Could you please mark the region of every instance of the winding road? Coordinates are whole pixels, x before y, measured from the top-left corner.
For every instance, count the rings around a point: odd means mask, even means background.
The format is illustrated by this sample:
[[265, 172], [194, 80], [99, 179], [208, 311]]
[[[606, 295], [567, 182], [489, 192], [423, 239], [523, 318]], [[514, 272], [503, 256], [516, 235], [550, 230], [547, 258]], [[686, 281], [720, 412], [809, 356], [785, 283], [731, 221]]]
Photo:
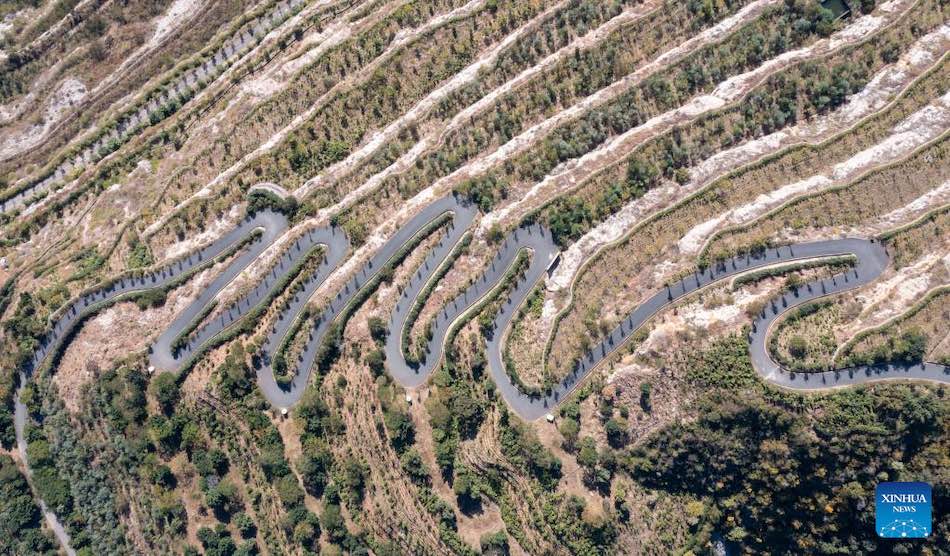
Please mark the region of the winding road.
[[[539, 225], [524, 226], [510, 233], [478, 279], [436, 313], [421, 361], [407, 360], [401, 336], [422, 293], [436, 280], [476, 218], [476, 208], [452, 194], [433, 202], [400, 228], [311, 320], [305, 342], [284, 385], [275, 376], [272, 360], [304, 311], [306, 303], [352, 249], [343, 231], [333, 226], [306, 231], [288, 244], [270, 271], [253, 289], [209, 320], [217, 295], [289, 229], [285, 215], [267, 210], [248, 216], [222, 238], [185, 256], [145, 272], [120, 276], [75, 298], [51, 317], [51, 327], [32, 358], [31, 370], [42, 367], [54, 352], [60, 351], [82, 320], [112, 303], [155, 289], [174, 287], [197, 270], [234, 258], [202, 293], [180, 313], [149, 349], [149, 363], [161, 371], [179, 372], [198, 357], [212, 342], [251, 313], [264, 309], [300, 269], [307, 255], [317, 253], [321, 258], [313, 273], [306, 275], [284, 303], [261, 348], [256, 380], [264, 396], [278, 409], [289, 408], [301, 398], [313, 366], [332, 326], [364, 289], [377, 285], [380, 273], [393, 266], [422, 239], [444, 227], [444, 233], [409, 279], [392, 311], [385, 347], [387, 368], [397, 382], [408, 388], [421, 385], [441, 362], [448, 333], [478, 305], [499, 290], [521, 252], [530, 254], [528, 268], [511, 282], [509, 295], [495, 315], [494, 332], [486, 341], [489, 370], [499, 392], [514, 412], [527, 421], [537, 419], [552, 411], [603, 361], [623, 344], [656, 313], [700, 289], [748, 271], [796, 260], [855, 255], [858, 263], [845, 272], [806, 284], [773, 299], [754, 320], [749, 338], [752, 364], [762, 379], [785, 389], [818, 390], [882, 380], [909, 379], [950, 383], [950, 368], [934, 363], [861, 367], [817, 373], [792, 373], [781, 368], [769, 355], [766, 342], [771, 328], [786, 312], [816, 299], [850, 290], [874, 281], [882, 274], [890, 260], [882, 243], [855, 238], [827, 240], [780, 247], [724, 261], [679, 280], [645, 300], [582, 358], [562, 382], [542, 396], [524, 394], [506, 373], [502, 357], [505, 332], [533, 289], [556, 264], [558, 251], [549, 231]], [[25, 425], [28, 412], [17, 395], [15, 425], [20, 456], [26, 461]], [[68, 536], [44, 504], [44, 513], [63, 545], [68, 547]]]
[[161, 371], [179, 371], [199, 355], [208, 345], [250, 313], [265, 307], [287, 284], [287, 280], [306, 255], [322, 247], [321, 261], [286, 301], [263, 342], [257, 380], [265, 397], [278, 409], [290, 408], [299, 399], [330, 328], [363, 288], [427, 234], [445, 217], [447, 230], [409, 279], [392, 311], [385, 348], [388, 370], [405, 388], [421, 385], [442, 360], [445, 339], [455, 323], [496, 289], [522, 250], [531, 254], [529, 267], [516, 281], [495, 317], [495, 333], [487, 340], [489, 371], [506, 401], [523, 419], [537, 419], [557, 405], [603, 361], [656, 313], [697, 290], [748, 271], [789, 261], [851, 255], [858, 259], [855, 268], [809, 284], [775, 298], [754, 321], [749, 338], [752, 363], [762, 378], [783, 388], [813, 390], [895, 378], [950, 381], [950, 369], [937, 364], [866, 366], [819, 373], [795, 373], [784, 370], [769, 355], [766, 341], [771, 327], [785, 312], [815, 299], [863, 286], [878, 278], [889, 263], [884, 245], [873, 240], [853, 238], [827, 240], [781, 247], [724, 261], [679, 280], [645, 300], [582, 358], [562, 382], [542, 396], [524, 394], [505, 372], [502, 356], [505, 333], [521, 305], [556, 260], [557, 250], [549, 231], [537, 224], [517, 229], [506, 238], [479, 278], [438, 312], [431, 323], [431, 336], [419, 362], [405, 356], [402, 333], [419, 298], [469, 230], [477, 214], [476, 208], [452, 194], [431, 203], [400, 228], [310, 322], [307, 341], [292, 365], [292, 379], [281, 385], [274, 375], [272, 360], [314, 293], [351, 250], [344, 232], [333, 226], [311, 230], [290, 241], [270, 271], [253, 289], [209, 320], [215, 297], [288, 229], [286, 216], [267, 210], [248, 217], [220, 239], [188, 255], [141, 274], [121, 276], [103, 286], [84, 293], [56, 312], [51, 320], [54, 324], [32, 359], [35, 369], [62, 345], [83, 318], [116, 301], [153, 289], [172, 287], [197, 270], [232, 256], [233, 260], [197, 298], [183, 310], [150, 347], [149, 363]]

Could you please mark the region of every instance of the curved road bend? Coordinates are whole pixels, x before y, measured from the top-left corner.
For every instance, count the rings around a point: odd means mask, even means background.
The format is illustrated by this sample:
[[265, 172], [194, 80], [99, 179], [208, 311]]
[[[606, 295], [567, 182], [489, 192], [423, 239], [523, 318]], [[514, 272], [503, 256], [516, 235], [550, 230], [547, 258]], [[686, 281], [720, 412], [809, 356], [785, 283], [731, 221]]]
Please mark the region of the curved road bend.
[[[446, 236], [441, 239], [422, 265], [434, 268], [433, 260], [442, 261], [458, 242], [474, 219], [476, 211], [473, 207], [450, 194], [430, 204], [398, 230], [376, 253], [343, 287], [331, 300], [328, 306], [314, 317], [307, 341], [293, 365], [297, 370], [289, 387], [283, 388], [276, 382], [272, 367], [272, 359], [283, 339], [313, 293], [325, 279], [325, 275], [321, 275], [308, 284], [302, 295], [295, 296], [287, 308], [280, 314], [276, 325], [269, 332], [262, 347], [262, 359], [264, 363], [257, 371], [258, 383], [265, 397], [275, 406], [281, 409], [288, 408], [300, 399], [307, 383], [317, 355], [330, 326], [365, 285], [397, 255], [403, 246], [410, 242], [432, 222], [446, 214], [450, 215], [451, 219]], [[399, 304], [406, 305], [401, 298]]]
[[476, 209], [451, 194], [428, 205], [395, 233], [314, 319], [307, 342], [294, 366], [297, 370], [291, 383], [284, 388], [275, 381], [271, 359], [311, 296], [348, 252], [350, 246], [343, 232], [332, 227], [313, 230], [296, 239], [261, 282], [212, 321], [188, 335], [187, 341], [177, 353], [171, 349], [177, 338], [183, 334], [228, 283], [288, 229], [286, 217], [267, 210], [244, 219], [240, 225], [210, 245], [138, 278], [123, 278], [110, 286], [86, 293], [58, 312], [55, 324], [33, 359], [35, 369], [83, 317], [119, 296], [165, 285], [202, 263], [225, 252], [258, 228], [263, 234], [238, 254], [233, 262], [162, 333], [151, 348], [150, 363], [161, 370], [179, 371], [203, 346], [259, 305], [301, 258], [321, 244], [328, 249], [316, 272], [304, 280], [302, 291], [295, 294], [268, 333], [261, 353], [264, 364], [256, 372], [264, 396], [277, 408], [290, 408], [300, 397], [329, 326], [360, 291], [399, 251], [429, 224], [446, 213], [452, 216], [449, 230], [411, 278], [393, 309], [385, 348], [389, 370], [400, 384], [411, 388], [423, 383], [442, 359], [445, 337], [452, 324], [497, 285], [522, 249], [532, 253], [530, 267], [495, 316], [496, 335], [487, 340], [489, 370], [503, 396], [516, 413], [529, 420], [543, 416], [572, 391], [602, 361], [657, 312], [704, 286], [757, 268], [798, 259], [854, 254], [859, 262], [848, 272], [808, 284], [779, 297], [755, 319], [750, 337], [752, 362], [762, 378], [785, 388], [812, 389], [851, 385], [879, 379], [904, 378], [948, 381], [947, 368], [932, 363], [913, 366], [887, 365], [808, 374], [784, 372], [769, 356], [765, 345], [769, 327], [786, 311], [817, 298], [859, 287], [877, 279], [889, 261], [881, 243], [854, 238], [814, 242], [768, 250], [761, 255], [736, 257], [689, 276], [648, 298], [585, 355], [572, 372], [546, 396], [531, 396], [521, 392], [506, 374], [502, 359], [504, 335], [517, 310], [554, 260], [557, 250], [549, 231], [538, 225], [517, 229], [506, 240], [478, 280], [436, 314], [432, 334], [422, 363], [407, 362], [403, 356], [401, 332], [416, 300], [475, 219]]
[[[762, 254], [737, 257], [695, 273], [658, 292], [641, 304], [603, 339], [591, 349], [570, 374], [546, 396], [530, 397], [517, 390], [505, 373], [501, 355], [500, 335], [489, 341], [488, 357], [492, 374], [506, 400], [521, 417], [529, 420], [538, 418], [550, 411], [565, 398], [608, 356], [616, 350], [652, 316], [682, 298], [713, 283], [762, 267], [796, 260], [852, 254], [859, 260], [856, 266], [848, 271], [801, 286], [797, 292], [788, 292], [774, 299], [753, 322], [753, 330], [749, 337], [752, 365], [763, 379], [778, 386], [796, 390], [814, 390], [848, 386], [879, 380], [912, 379], [950, 383], [950, 367], [932, 363], [909, 365], [896, 364], [868, 367], [859, 367], [819, 373], [793, 373], [782, 369], [769, 355], [766, 342], [770, 327], [787, 311], [818, 298], [850, 290], [872, 282], [882, 274], [889, 260], [882, 244], [864, 239], [848, 238], [805, 243], [768, 250]], [[502, 331], [510, 322], [514, 311], [531, 291], [530, 287], [517, 290], [512, 302], [504, 307], [496, 324]]]
[[751, 358], [755, 368], [762, 378], [780, 387], [801, 391], [810, 391], [847, 386], [882, 380], [922, 380], [950, 383], [950, 367], [928, 362], [910, 365], [904, 364], [890, 364], [854, 367], [814, 373], [794, 373], [781, 368], [771, 357], [767, 348], [767, 341], [771, 328], [786, 312], [822, 297], [839, 293], [863, 286], [871, 282], [883, 273], [888, 263], [888, 257], [883, 244], [860, 239], [849, 238], [840, 240], [830, 240], [783, 247], [779, 251], [788, 252], [787, 258], [818, 257], [852, 253], [858, 256], [858, 262], [854, 269], [828, 278], [814, 281], [773, 299], [755, 320], [749, 337]]

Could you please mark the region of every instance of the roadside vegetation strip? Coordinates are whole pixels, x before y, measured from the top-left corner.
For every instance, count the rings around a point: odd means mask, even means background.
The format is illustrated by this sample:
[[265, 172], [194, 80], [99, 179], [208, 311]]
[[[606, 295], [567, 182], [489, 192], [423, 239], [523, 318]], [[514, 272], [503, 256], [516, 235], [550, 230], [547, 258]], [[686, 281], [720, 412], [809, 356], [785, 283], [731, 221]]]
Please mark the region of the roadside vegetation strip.
[[[515, 260], [510, 264], [501, 280], [468, 309], [459, 316], [450, 329], [456, 332], [462, 328], [470, 319], [479, 316], [486, 310], [490, 311], [493, 318], [497, 312], [499, 298], [498, 296], [510, 289], [514, 281], [523, 276], [531, 257], [527, 252], [527, 248], [520, 248], [517, 253]], [[491, 311], [490, 305], [494, 305], [495, 310]], [[456, 334], [449, 334], [453, 340]], [[451, 345], [451, 341], [446, 345]]]
[[218, 306], [218, 300], [213, 300], [207, 304], [195, 318], [189, 323], [187, 327], [182, 330], [171, 344], [171, 348], [173, 352], [178, 353], [187, 344], [188, 338], [208, 317]]
[[[810, 361], [802, 362], [796, 361], [794, 356], [788, 357], [780, 347], [779, 341], [783, 328], [801, 326], [798, 322], [833, 308], [835, 303], [832, 299], [822, 298], [804, 304], [787, 311], [775, 325], [769, 336], [767, 344], [769, 357], [774, 360], [785, 369], [789, 369], [794, 372], [807, 373], [824, 371], [831, 369], [830, 362], [814, 362]], [[803, 352], [807, 351], [807, 345], [802, 344], [801, 348]], [[790, 338], [788, 350], [792, 351]]]
[[272, 359], [272, 367], [277, 383], [284, 387], [288, 386], [293, 376], [298, 370], [288, 365], [287, 361], [293, 344], [302, 328], [309, 320], [313, 316], [313, 312], [306, 306], [303, 311], [296, 317], [288, 332], [284, 335]]
[[[192, 348], [176, 370], [178, 382], [183, 381], [193, 366], [207, 353], [213, 349], [239, 336], [253, 332], [254, 328], [269, 309], [274, 300], [282, 294], [290, 283], [299, 276], [309, 258], [321, 256], [325, 253], [321, 245], [316, 245], [309, 250], [303, 259], [298, 260], [289, 270], [283, 273], [273, 286], [268, 289], [265, 296], [248, 310], [213, 333], [207, 338], [203, 339]], [[190, 343], [194, 343], [195, 339], [185, 336], [183, 345], [179, 347], [178, 353]], [[240, 305], [240, 301], [233, 304]]]
[[[411, 332], [421, 312], [435, 289], [461, 255], [471, 244], [471, 233], [467, 233], [450, 254], [440, 265], [434, 275], [427, 281], [424, 289], [414, 301], [401, 333], [401, 339], [402, 351], [406, 361], [418, 363], [420, 359], [418, 345], [415, 350], [411, 349]], [[431, 331], [431, 321], [425, 327], [426, 331]], [[431, 337], [425, 340], [429, 341]]]
[[857, 262], [857, 258], [853, 255], [845, 255], [833, 257], [777, 266], [741, 275], [735, 278], [732, 282], [731, 289], [735, 291], [744, 286], [755, 283], [770, 278], [782, 276], [792, 272], [818, 268], [826, 268], [835, 270], [855, 266]]
[[383, 281], [390, 279], [395, 270], [421, 242], [438, 229], [451, 222], [454, 218], [452, 214], [444, 213], [426, 225], [415, 234], [394, 253], [384, 265], [377, 270], [363, 287], [356, 291], [339, 312], [334, 315], [325, 313], [320, 317], [331, 319], [331, 324], [319, 349], [318, 364], [320, 370], [325, 372], [338, 356], [343, 337], [343, 333], [349, 320], [352, 316], [376, 290]]
[[[502, 332], [504, 340], [502, 342], [503, 356], [503, 363], [506, 374], [519, 391], [531, 397], [540, 397], [545, 390], [550, 389], [546, 383], [539, 386], [532, 386], [525, 383], [518, 372], [517, 367], [510, 354], [510, 344], [507, 340], [510, 331], [515, 325], [514, 321]], [[527, 269], [528, 260], [526, 255], [522, 252], [510, 271], [510, 275], [506, 276], [505, 283], [516, 279]], [[523, 304], [530, 296], [523, 301], [519, 305]]]

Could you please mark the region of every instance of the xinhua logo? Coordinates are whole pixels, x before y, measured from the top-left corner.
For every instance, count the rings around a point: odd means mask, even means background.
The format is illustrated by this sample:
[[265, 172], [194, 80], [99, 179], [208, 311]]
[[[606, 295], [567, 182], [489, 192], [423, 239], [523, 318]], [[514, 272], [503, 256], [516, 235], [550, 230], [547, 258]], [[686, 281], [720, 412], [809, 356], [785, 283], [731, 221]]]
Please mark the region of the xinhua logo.
[[876, 528], [879, 536], [885, 538], [924, 538], [929, 536], [932, 530], [932, 502], [931, 485], [921, 482], [885, 482], [878, 485], [876, 489]]

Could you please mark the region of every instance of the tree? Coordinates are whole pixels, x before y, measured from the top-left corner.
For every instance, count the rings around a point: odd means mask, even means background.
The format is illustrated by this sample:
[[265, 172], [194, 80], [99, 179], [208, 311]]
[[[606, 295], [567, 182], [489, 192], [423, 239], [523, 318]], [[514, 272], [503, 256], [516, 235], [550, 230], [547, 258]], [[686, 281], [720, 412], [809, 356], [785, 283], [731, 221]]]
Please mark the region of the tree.
[[152, 482], [165, 488], [173, 488], [176, 484], [176, 479], [174, 474], [168, 465], [160, 464], [154, 467], [151, 473], [151, 478]]
[[305, 441], [304, 454], [296, 464], [306, 490], [315, 497], [320, 497], [328, 481], [328, 476], [333, 463], [333, 456], [325, 440], [314, 437], [310, 437]]
[[402, 467], [411, 481], [417, 484], [426, 485], [430, 483], [430, 473], [425, 464], [421, 456], [416, 448], [411, 448], [400, 457]]
[[559, 431], [564, 438], [564, 449], [572, 453], [576, 448], [580, 428], [578, 421], [570, 418], [563, 418], [559, 426]]
[[484, 408], [482, 404], [474, 393], [467, 391], [454, 391], [451, 400], [451, 408], [454, 415], [458, 431], [464, 439], [471, 439], [476, 435], [481, 424], [484, 419]]
[[0, 554], [24, 554], [28, 553], [51, 554], [55, 552], [55, 546], [49, 536], [43, 533], [41, 515], [25, 479], [10, 456], [0, 454]]
[[496, 224], [492, 226], [489, 230], [487, 234], [487, 239], [489, 243], [493, 244], [497, 244], [501, 242], [504, 238], [504, 232], [501, 227]]
[[388, 336], [389, 331], [383, 319], [374, 316], [368, 319], [368, 325], [371, 337], [378, 344], [383, 344]]
[[589, 437], [584, 437], [580, 443], [580, 449], [577, 458], [578, 464], [586, 468], [595, 468], [599, 460], [597, 452], [596, 444], [593, 438]]
[[171, 373], [159, 373], [152, 381], [150, 387], [150, 391], [152, 395], [156, 400], [163, 411], [167, 414], [173, 410], [179, 399], [179, 387], [175, 375]]
[[346, 537], [347, 532], [339, 504], [326, 504], [321, 517], [321, 522], [330, 541], [338, 543]]
[[414, 427], [410, 417], [407, 413], [396, 408], [390, 408], [384, 412], [384, 419], [385, 425], [390, 437], [390, 441], [395, 450], [400, 454], [410, 447], [414, 440]]
[[792, 273], [787, 276], [785, 283], [785, 288], [790, 291], [797, 292], [802, 282], [800, 276], [796, 273]]
[[502, 452], [509, 461], [516, 467], [527, 469], [530, 474], [546, 488], [553, 488], [558, 482], [561, 476], [561, 462], [540, 442], [535, 434], [522, 423], [513, 422], [507, 412], [503, 412], [499, 421], [499, 433]]
[[504, 530], [483, 534], [480, 540], [480, 545], [483, 556], [508, 556], [510, 552], [508, 540], [508, 537]]
[[385, 350], [378, 348], [369, 352], [366, 357], [366, 363], [375, 377], [381, 376], [385, 370]]
[[348, 498], [348, 504], [356, 505], [362, 502], [364, 494], [366, 477], [368, 476], [369, 470], [367, 466], [361, 462], [349, 456], [342, 464], [342, 484], [347, 488]]
[[234, 484], [229, 481], [220, 481], [218, 484], [208, 490], [206, 494], [206, 500], [208, 507], [214, 511], [215, 515], [220, 517], [225, 518], [243, 507], [237, 488]]
[[628, 164], [625, 184], [627, 188], [629, 197], [638, 197], [644, 194], [648, 190], [655, 186], [659, 181], [659, 172], [653, 164], [645, 161], [637, 157], [633, 157]]
[[174, 417], [168, 418], [163, 415], [152, 415], [148, 421], [148, 433], [152, 441], [161, 454], [169, 456], [176, 454], [180, 447], [183, 420]]
[[453, 492], [455, 493], [460, 510], [467, 514], [480, 510], [481, 506], [481, 493], [477, 478], [467, 466], [460, 466], [456, 469], [455, 478], [453, 484]]
[[554, 203], [548, 223], [555, 241], [559, 246], [564, 247], [572, 241], [580, 237], [588, 228], [593, 218], [593, 213], [591, 207], [584, 199], [574, 197], [560, 198]]
[[605, 424], [605, 430], [608, 442], [612, 448], [620, 448], [627, 443], [627, 422], [621, 418], [610, 418]]
[[797, 359], [803, 359], [807, 353], [807, 342], [801, 335], [796, 335], [789, 338], [788, 349], [790, 354]]
[[219, 524], [213, 529], [205, 526], [200, 528], [197, 533], [198, 538], [205, 550], [205, 556], [230, 556], [236, 551], [236, 546], [226, 528], [223, 524]]
[[319, 535], [319, 527], [315, 527], [310, 521], [301, 521], [295, 526], [292, 538], [297, 545], [312, 548]]
[[918, 328], [913, 328], [906, 331], [897, 338], [892, 340], [892, 351], [891, 358], [906, 363], [917, 363], [923, 360], [926, 353], [927, 345], [927, 336]]
[[206, 477], [213, 476], [222, 477], [227, 473], [229, 466], [229, 462], [227, 456], [223, 451], [216, 449], [207, 450], [201, 449], [195, 449], [192, 454], [192, 462], [200, 476]]
[[652, 411], [652, 383], [644, 381], [640, 386], [640, 394], [639, 403], [644, 412], [649, 413]]
[[280, 499], [285, 508], [291, 509], [301, 505], [304, 498], [304, 493], [302, 488], [301, 488], [295, 475], [290, 472], [280, 477], [277, 481], [276, 488]]
[[240, 399], [247, 395], [253, 389], [253, 375], [246, 361], [246, 353], [242, 342], [235, 342], [230, 349], [224, 363], [220, 369], [220, 385], [223, 392], [231, 399]]

